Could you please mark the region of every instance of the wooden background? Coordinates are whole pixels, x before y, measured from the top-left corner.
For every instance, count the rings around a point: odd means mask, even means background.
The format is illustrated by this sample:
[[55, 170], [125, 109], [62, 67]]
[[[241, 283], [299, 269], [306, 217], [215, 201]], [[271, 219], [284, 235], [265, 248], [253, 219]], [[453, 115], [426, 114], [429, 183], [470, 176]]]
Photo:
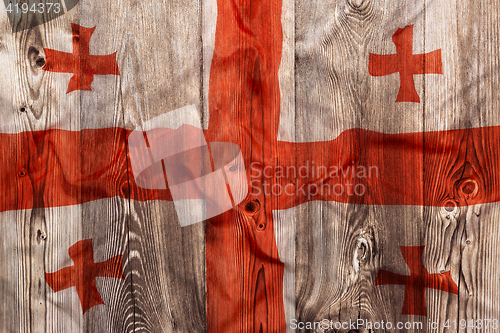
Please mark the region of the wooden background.
[[[500, 53], [498, 27], [499, 1], [451, 1], [285, 0], [268, 2], [267, 7], [280, 6], [283, 42], [279, 74], [280, 94], [279, 140], [297, 142], [328, 141], [350, 128], [362, 128], [388, 133], [418, 132], [499, 125], [498, 65]], [[274, 320], [271, 308], [263, 313], [242, 307], [241, 312], [231, 304], [218, 304], [218, 312], [207, 318], [206, 243], [213, 247], [204, 223], [180, 228], [172, 202], [156, 201], [141, 202], [117, 197], [72, 206], [0, 212], [0, 332], [207, 332], [260, 332], [286, 331], [262, 322]], [[290, 209], [273, 211], [273, 227], [268, 228], [284, 266], [283, 290], [285, 318], [303, 321], [366, 319], [384, 322], [475, 319], [500, 319], [500, 268], [498, 203], [461, 207], [373, 206], [313, 201]], [[37, 27], [13, 33], [5, 12], [1, 10], [1, 132], [22, 134], [29, 141], [32, 132], [54, 128], [73, 130], [114, 127], [132, 129], [167, 111], [194, 104], [201, 113], [205, 129], [211, 121], [208, 99], [218, 6], [225, 0], [140, 2], [133, 0], [84, 1], [65, 15]], [[106, 305], [94, 307], [83, 316], [75, 289], [54, 293], [46, 283], [44, 274], [73, 264], [66, 250], [78, 240], [93, 238], [95, 262], [123, 253], [125, 280], [99, 278], [96, 283]], [[97, 28], [90, 45], [91, 55], [116, 53], [121, 76], [95, 77], [91, 92], [65, 93], [70, 75], [42, 71], [35, 61], [44, 56], [43, 47], [71, 52], [71, 23]], [[443, 75], [414, 76], [421, 103], [394, 103], [399, 83], [398, 75], [371, 77], [368, 72], [368, 53], [394, 54], [393, 32], [414, 23], [414, 54], [443, 49]], [[404, 286], [373, 286], [379, 268], [406, 275], [410, 273], [400, 253], [399, 246], [426, 246], [423, 260], [430, 273], [449, 271], [459, 288], [459, 296], [432, 290], [426, 292], [428, 317], [401, 316]], [[483, 175], [475, 160], [496, 153], [493, 148], [465, 137], [467, 156], [459, 156], [447, 174], [431, 174], [430, 179], [409, 179], [407, 191], [412, 191], [412, 182], [456, 183], [456, 172]], [[259, 18], [272, 12], [243, 10], [260, 6], [260, 1], [233, 1], [249, 19], [249, 29], [259, 29]], [[230, 331], [215, 318], [225, 311], [232, 313], [249, 312], [235, 319]], [[50, 180], [34, 196], [43, 202], [51, 185]], [[240, 239], [253, 239], [248, 230], [238, 230]], [[233, 41], [244, 50], [246, 40]], [[492, 331], [466, 328], [467, 333]], [[459, 332], [452, 329], [426, 330], [422, 331]], [[28, 181], [17, 194], [30, 190]], [[217, 233], [217, 225], [210, 224], [210, 233]], [[22, 162], [22, 141], [17, 157]], [[249, 272], [260, 282], [252, 266]], [[421, 167], [438, 168], [424, 162]], [[50, 147], [41, 146], [40, 154]]]

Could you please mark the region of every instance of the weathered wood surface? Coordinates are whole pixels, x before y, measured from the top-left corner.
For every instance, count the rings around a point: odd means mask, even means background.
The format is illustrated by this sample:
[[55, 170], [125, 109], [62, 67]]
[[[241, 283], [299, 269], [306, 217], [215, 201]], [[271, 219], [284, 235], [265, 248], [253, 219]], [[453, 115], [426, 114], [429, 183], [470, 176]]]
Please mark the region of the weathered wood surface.
[[[498, 125], [497, 98], [491, 92], [498, 79], [496, 68], [499, 54], [496, 18], [499, 3], [459, 1], [426, 1], [410, 2], [388, 1], [321, 1], [295, 2], [295, 29], [287, 33], [295, 33], [295, 89], [287, 93], [294, 95], [295, 107], [281, 121], [280, 136], [288, 141], [330, 140], [346, 129], [359, 127], [387, 133], [418, 132]], [[496, 290], [499, 282], [498, 252], [493, 245], [499, 233], [497, 222], [498, 204], [490, 204], [459, 208], [452, 202], [467, 200], [458, 188], [465, 180], [474, 180], [480, 194], [484, 187], [482, 173], [478, 161], [495, 152], [478, 141], [465, 136], [461, 145], [467, 145], [467, 156], [456, 156], [456, 160], [429, 165], [424, 157], [421, 167], [428, 170], [426, 179], [417, 179], [409, 174], [406, 188], [397, 190], [411, 191], [413, 182], [446, 184], [450, 192], [432, 194], [451, 208], [427, 207], [329, 205], [325, 203], [310, 203], [278, 218], [278, 245], [288, 234], [295, 243], [294, 254], [286, 254], [285, 280], [295, 278], [287, 287], [295, 286], [295, 290], [289, 290], [291, 317], [303, 322], [323, 320], [346, 321], [361, 318], [379, 322], [424, 321], [424, 330], [401, 330], [409, 332], [424, 331], [454, 332], [460, 330], [442, 328], [445, 320], [499, 319], [500, 311]], [[394, 103], [399, 85], [398, 75], [371, 77], [367, 71], [369, 53], [392, 54], [396, 51], [391, 38], [396, 29], [414, 24], [413, 53], [425, 53], [442, 48], [444, 75], [417, 75], [413, 78], [422, 103]], [[450, 271], [459, 288], [458, 296], [430, 289], [426, 291], [428, 317], [401, 315], [404, 287], [392, 285], [374, 286], [377, 270], [384, 269], [408, 276], [409, 271], [399, 249], [400, 245], [409, 246], [426, 245], [422, 260], [430, 273]], [[441, 328], [434, 330], [426, 328], [427, 320], [440, 322]], [[466, 328], [466, 332], [483, 332], [491, 330]], [[458, 142], [449, 142], [450, 147]]]
[[[42, 187], [35, 196], [47, 208], [1, 213], [2, 237], [1, 263], [2, 299], [0, 304], [1, 332], [202, 332], [206, 330], [204, 228], [202, 224], [180, 229], [172, 203], [163, 201], [140, 202], [118, 198], [105, 199], [75, 206], [50, 208], [51, 199], [43, 195], [50, 190]], [[30, 132], [55, 128], [76, 131], [84, 129], [118, 127], [131, 129], [166, 111], [193, 104], [202, 111], [202, 8], [199, 2], [166, 2], [151, 4], [132, 1], [80, 1], [79, 5], [66, 15], [35, 28], [12, 34], [5, 12], [1, 12], [4, 67], [6, 71], [2, 79], [2, 132], [25, 133], [25, 140], [30, 140]], [[45, 281], [44, 273], [74, 265], [68, 254], [68, 248], [79, 240], [93, 238], [95, 263], [122, 254], [125, 280], [97, 278], [97, 287], [106, 305], [92, 307], [84, 316], [74, 287], [54, 294]], [[71, 23], [96, 28], [90, 43], [90, 54], [109, 54], [116, 51], [121, 76], [95, 76], [91, 92], [77, 91], [66, 95], [70, 75], [42, 71], [36, 60], [44, 57], [43, 47], [72, 53]], [[123, 158], [114, 165], [117, 186], [127, 185], [121, 170], [126, 155], [119, 155]], [[22, 199], [23, 191], [33, 190], [28, 177], [19, 182], [17, 195]], [[47, 142], [37, 147], [41, 156], [52, 149]], [[23, 143], [19, 143], [19, 164], [36, 162], [22, 160]], [[93, 150], [91, 146], [81, 146], [81, 150]], [[44, 187], [52, 186], [48, 180]], [[25, 106], [26, 112], [18, 111]]]
[[[83, 1], [66, 15], [35, 28], [12, 34], [5, 13], [1, 11], [2, 59], [0, 126], [2, 133], [24, 133], [16, 157], [20, 169], [27, 169], [26, 152], [34, 131], [56, 128], [76, 131], [92, 128], [119, 127], [132, 129], [165, 112], [193, 104], [201, 111], [204, 127], [220, 129], [213, 137], [227, 137], [258, 157], [276, 149], [254, 132], [243, 133], [239, 127], [263, 131], [289, 142], [328, 141], [350, 128], [362, 128], [387, 133], [403, 133], [500, 125], [497, 88], [499, 54], [498, 1], [385, 1], [357, 0], [273, 1], [266, 3], [255, 1], [163, 1], [152, 3], [118, 0], [114, 1]], [[449, 192], [432, 194], [444, 207], [394, 206], [368, 206], [330, 202], [310, 202], [284, 210], [274, 210], [270, 217], [264, 198], [258, 198], [260, 214], [253, 214], [247, 200], [240, 208], [210, 222], [180, 228], [172, 202], [158, 201], [142, 202], [120, 198], [105, 199], [74, 206], [50, 208], [50, 177], [33, 195], [45, 208], [0, 212], [0, 312], [1, 332], [279, 332], [295, 330], [274, 324], [282, 319], [304, 321], [364, 319], [389, 322], [424, 321], [424, 330], [409, 329], [405, 332], [460, 332], [454, 329], [427, 329], [426, 321], [500, 319], [500, 255], [495, 244], [500, 235], [497, 203], [462, 207], [469, 198], [460, 188], [467, 181], [473, 181], [480, 196], [486, 171], [479, 169], [480, 161], [498, 152], [467, 136], [459, 143], [467, 148], [467, 155], [432, 166], [422, 160], [428, 178], [418, 179], [409, 174], [405, 192], [417, 185], [440, 181]], [[72, 265], [67, 249], [78, 240], [92, 238], [96, 263], [123, 253], [125, 280], [98, 278], [97, 286], [106, 305], [94, 307], [83, 315], [74, 287], [55, 294], [46, 283], [44, 274]], [[121, 76], [95, 76], [91, 91], [65, 94], [70, 74], [44, 72], [37, 62], [46, 47], [71, 53], [71, 22], [96, 29], [90, 45], [91, 53], [108, 54], [116, 52]], [[399, 85], [398, 74], [375, 78], [368, 73], [368, 53], [387, 54], [396, 53], [391, 37], [397, 29], [414, 24], [413, 51], [420, 54], [442, 48], [444, 75], [415, 75], [415, 84], [422, 103], [394, 103]], [[459, 288], [459, 296], [429, 289], [426, 293], [428, 317], [401, 315], [405, 286], [373, 286], [379, 268], [405, 275], [410, 273], [398, 246], [425, 246], [423, 261], [430, 273], [449, 272]], [[247, 30], [225, 39], [215, 31], [222, 14], [228, 26], [239, 27], [239, 19]], [[31, 177], [21, 177], [15, 190], [20, 200], [34, 189]], [[283, 50], [277, 63], [261, 50], [263, 43], [271, 50]], [[278, 39], [265, 37], [281, 29], [283, 34], [282, 46], [275, 45]], [[228, 47], [214, 56], [217, 37]], [[51, 149], [47, 142], [36, 147], [40, 156]], [[258, 123], [265, 113], [274, 113], [269, 124]], [[116, 166], [116, 184], [128, 183]], [[237, 81], [223, 82], [218, 78], [229, 73]], [[224, 70], [211, 78], [214, 63]], [[468, 328], [467, 332], [494, 331]], [[224, 59], [234, 49], [234, 58]]]

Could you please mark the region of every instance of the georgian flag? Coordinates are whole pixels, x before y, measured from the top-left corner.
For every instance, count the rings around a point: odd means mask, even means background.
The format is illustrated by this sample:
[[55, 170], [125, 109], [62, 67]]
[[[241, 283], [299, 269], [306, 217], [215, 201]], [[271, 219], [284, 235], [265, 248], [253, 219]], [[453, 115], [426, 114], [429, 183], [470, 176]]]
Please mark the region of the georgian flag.
[[[498, 166], [495, 61], [498, 52], [494, 13], [472, 3], [468, 9], [444, 1], [406, 3], [257, 1], [213, 1], [195, 3], [171, 2], [151, 5], [126, 1], [82, 2], [66, 13], [32, 29], [15, 32], [4, 13], [2, 60], [5, 75], [1, 82], [0, 228], [4, 236], [0, 250], [2, 299], [0, 313], [5, 331], [94, 332], [122, 332], [134, 330], [193, 332], [295, 332], [325, 320], [334, 328], [363, 319], [363, 327], [382, 323], [420, 323], [428, 330], [473, 320], [474, 329], [498, 319], [499, 307], [494, 286], [500, 274], [494, 244], [499, 235], [495, 222]], [[131, 152], [129, 138], [134, 131], [144, 131], [146, 149], [163, 142], [150, 142], [145, 123], [190, 105], [196, 110], [206, 143], [220, 142], [238, 145], [247, 173], [248, 197], [240, 181], [234, 186], [222, 175], [232, 205], [202, 222], [182, 227], [169, 178], [159, 189], [141, 184], [134, 166], [141, 165]]]

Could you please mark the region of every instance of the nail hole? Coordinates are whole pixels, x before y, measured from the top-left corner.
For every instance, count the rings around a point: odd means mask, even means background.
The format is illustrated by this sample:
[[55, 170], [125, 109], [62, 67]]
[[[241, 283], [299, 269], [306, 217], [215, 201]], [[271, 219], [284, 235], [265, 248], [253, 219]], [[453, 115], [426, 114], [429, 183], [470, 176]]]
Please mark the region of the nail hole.
[[471, 241], [470, 240], [466, 240], [466, 244], [469, 245], [471, 244]]
[[20, 110], [21, 112], [25, 112], [26, 110], [23, 106]]
[[260, 223], [258, 224], [256, 229], [259, 231], [261, 231], [265, 230], [266, 226], [264, 223]]
[[20, 171], [19, 173], [19, 177], [24, 177], [26, 174], [26, 172], [24, 171]]

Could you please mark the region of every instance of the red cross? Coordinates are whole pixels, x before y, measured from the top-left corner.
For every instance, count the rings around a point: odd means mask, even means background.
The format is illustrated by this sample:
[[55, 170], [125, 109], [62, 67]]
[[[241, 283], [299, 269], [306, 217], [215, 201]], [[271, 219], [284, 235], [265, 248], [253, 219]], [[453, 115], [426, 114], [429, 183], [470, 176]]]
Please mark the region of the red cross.
[[68, 252], [74, 263], [73, 266], [64, 268], [54, 273], [46, 273], [45, 276], [47, 282], [54, 292], [58, 292], [71, 287], [75, 287], [81, 303], [82, 309], [84, 314], [88, 310], [94, 306], [104, 303], [96, 287], [96, 277], [108, 277], [124, 279], [122, 268], [122, 255], [115, 256], [103, 262], [98, 263], [94, 263], [93, 252], [92, 239], [86, 239], [76, 243], [69, 248]]
[[71, 73], [75, 74], [70, 79], [67, 93], [76, 90], [84, 90], [91, 91], [91, 84], [93, 81], [93, 75], [120, 75], [118, 66], [116, 60], [116, 52], [108, 55], [89, 55], [89, 46], [90, 40], [95, 28], [86, 28], [72, 23], [73, 45], [73, 53], [67, 53], [50, 49], [44, 49], [46, 57], [46, 63], [42, 69], [53, 72], [66, 73]]
[[[215, 48], [210, 71], [209, 96], [210, 119], [206, 137], [208, 142], [232, 142], [240, 145], [247, 169], [251, 195], [239, 207], [209, 220], [206, 224], [207, 326], [208, 332], [249, 331], [286, 332], [283, 303], [283, 277], [284, 267], [279, 258], [273, 222], [273, 210], [287, 209], [308, 201], [319, 200], [354, 203], [387, 205], [406, 201], [412, 196], [420, 204], [424, 204], [422, 196], [414, 197], [421, 187], [417, 181], [409, 181], [408, 174], [421, 175], [425, 167], [417, 158], [422, 150], [445, 151], [454, 154], [460, 149], [444, 147], [442, 141], [435, 141], [436, 146], [424, 146], [423, 133], [397, 135], [383, 134], [357, 129], [347, 130], [332, 141], [295, 143], [278, 141], [281, 98], [278, 72], [280, 67], [283, 37], [281, 18], [282, 0], [262, 1], [240, 0], [230, 1], [218, 0], [217, 30], [215, 41]], [[399, 71], [402, 83], [398, 100], [419, 101], [413, 82], [413, 74], [442, 72], [440, 50], [424, 55], [412, 55], [412, 26], [397, 31], [394, 37], [398, 52], [394, 55], [371, 57], [370, 73], [384, 75]], [[351, 179], [322, 172], [304, 177], [272, 176], [269, 180], [262, 176], [253, 183], [251, 164], [256, 162], [262, 174], [271, 168], [273, 176], [277, 167], [295, 166], [297, 170], [306, 165], [320, 165], [346, 167], [354, 165], [380, 166], [380, 178], [365, 179], [357, 178], [353, 182], [365, 183], [369, 194], [362, 196], [325, 194], [320, 191], [307, 191], [310, 184], [326, 189], [325, 185], [342, 185], [348, 190]], [[421, 276], [427, 287], [447, 285], [437, 283], [448, 275], [420, 274], [415, 270], [412, 278]], [[405, 160], [405, 167], [415, 168], [415, 173], [387, 173], [387, 170], [401, 170], [401, 160]], [[276, 184], [293, 195], [271, 193]], [[376, 151], [386, 144], [390, 148], [382, 153]], [[243, 27], [253, 32], [251, 38]], [[270, 183], [266, 194], [265, 181]], [[262, 299], [253, 295], [265, 295]], [[306, 184], [305, 191], [299, 190]]]
[[396, 46], [396, 54], [386, 55], [370, 54], [369, 61], [369, 73], [373, 76], [384, 76], [398, 72], [400, 77], [400, 87], [396, 102], [413, 102], [420, 103], [420, 99], [416, 90], [414, 82], [413, 75], [418, 74], [443, 74], [442, 68], [441, 49], [425, 54], [413, 54], [413, 25], [409, 25], [402, 29], [398, 29], [392, 38], [393, 41]]
[[444, 291], [458, 295], [458, 288], [450, 275], [450, 271], [440, 274], [429, 274], [422, 261], [422, 257], [425, 246], [411, 247], [405, 247], [401, 246], [400, 248], [406, 262], [410, 269], [411, 274], [407, 276], [397, 274], [384, 270], [379, 271], [376, 279], [375, 286], [392, 284], [405, 285], [404, 303], [402, 311], [402, 315], [414, 315], [427, 316], [425, 300], [425, 289], [430, 288]]
[[[257, 162], [260, 169], [292, 166], [317, 165], [346, 167], [355, 165], [380, 166], [380, 176], [370, 179], [357, 179], [366, 185], [368, 193], [363, 196], [355, 196], [317, 193], [312, 195], [300, 190], [304, 184], [323, 185], [342, 185], [347, 188], [349, 178], [321, 173], [304, 177], [272, 177], [270, 186], [278, 184], [295, 195], [266, 195], [263, 178], [250, 186], [261, 190], [260, 194], [252, 193], [239, 207], [206, 221], [206, 258], [207, 332], [286, 332], [286, 325], [283, 304], [283, 265], [279, 259], [273, 223], [273, 210], [286, 209], [308, 201], [317, 200], [364, 204], [391, 205], [439, 205], [437, 198], [443, 198], [450, 187], [448, 182], [434, 181], [427, 187], [422, 187], [421, 179], [431, 179], [425, 171], [424, 165], [439, 165], [438, 170], [451, 170], [444, 161], [456, 161], [472, 148], [476, 141], [499, 142], [500, 129], [466, 129], [458, 131], [399, 134], [386, 134], [358, 129], [347, 130], [332, 141], [299, 143], [278, 141], [280, 110], [279, 71], [282, 51], [281, 0], [262, 1], [240, 0], [231, 1], [217, 0], [218, 12], [214, 54], [210, 72], [209, 99], [210, 126], [205, 133], [207, 142], [233, 142], [241, 147], [248, 173], [252, 172], [251, 162]], [[102, 147], [93, 151], [86, 168], [75, 167], [70, 158], [60, 159], [66, 172], [57, 171], [71, 187], [73, 194], [69, 201], [59, 199], [49, 202], [51, 206], [74, 204], [118, 195], [144, 201], [156, 199], [172, 200], [169, 190], [143, 190], [138, 188], [127, 164], [125, 140], [116, 145], [116, 138], [126, 138], [125, 130], [102, 129], [74, 134], [66, 131], [33, 132], [34, 142], [50, 141], [55, 152], [86, 154], [90, 150], [62, 149], [66, 147]], [[488, 164], [469, 159], [475, 170], [497, 170], [499, 163]], [[497, 192], [490, 190], [474, 199], [479, 202], [500, 200]], [[130, 180], [130, 187], [117, 185], [116, 174]], [[433, 285], [434, 278], [427, 278], [428, 285]], [[18, 181], [29, 181], [27, 176]], [[485, 186], [478, 186], [482, 193]]]

